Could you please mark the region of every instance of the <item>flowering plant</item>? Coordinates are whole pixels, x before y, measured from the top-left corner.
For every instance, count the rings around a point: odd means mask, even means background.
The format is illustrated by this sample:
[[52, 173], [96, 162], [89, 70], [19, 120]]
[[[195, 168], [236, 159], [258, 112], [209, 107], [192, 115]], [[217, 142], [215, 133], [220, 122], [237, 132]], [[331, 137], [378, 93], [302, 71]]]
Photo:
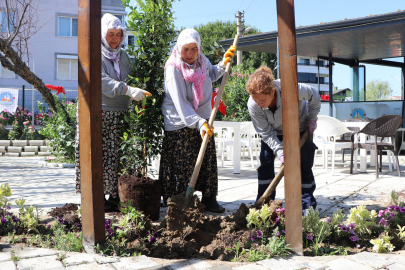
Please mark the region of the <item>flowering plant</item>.
[[370, 210], [372, 211], [367, 210], [365, 206], [358, 206], [350, 209], [350, 213], [348, 216], [348, 223], [353, 223], [355, 226], [357, 232], [362, 233], [366, 233], [371, 234], [371, 228], [376, 225], [375, 218], [376, 220], [377, 214], [375, 210]]
[[379, 253], [392, 252], [395, 247], [390, 243], [391, 238], [392, 239], [388, 234], [387, 232], [383, 232], [378, 238], [370, 240], [370, 243], [373, 244], [373, 250]]

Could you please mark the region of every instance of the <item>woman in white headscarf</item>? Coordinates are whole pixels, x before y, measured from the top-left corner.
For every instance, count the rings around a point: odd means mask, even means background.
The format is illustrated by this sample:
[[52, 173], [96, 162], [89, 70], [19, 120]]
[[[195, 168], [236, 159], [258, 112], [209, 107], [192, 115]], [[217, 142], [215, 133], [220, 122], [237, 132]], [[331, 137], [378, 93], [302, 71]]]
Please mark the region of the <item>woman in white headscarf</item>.
[[[162, 107], [162, 111], [164, 118], [165, 133], [159, 176], [163, 183], [163, 197], [165, 204], [168, 198], [185, 192], [194, 169], [205, 131], [211, 138], [207, 147], [195, 189], [202, 192], [202, 202], [206, 207], [207, 211], [222, 213], [225, 209], [219, 205], [216, 199], [218, 188], [217, 160], [215, 148], [215, 143], [212, 131], [208, 126], [208, 122], [211, 112], [212, 82], [217, 80], [223, 75], [228, 58], [223, 60], [217, 65], [212, 65], [206, 57], [201, 53], [201, 40], [198, 32], [193, 29], [185, 29], [179, 35], [175, 46], [165, 66], [165, 79], [164, 83], [165, 97]], [[228, 50], [227, 55], [234, 55]]]
[[[127, 113], [131, 99], [138, 101], [142, 100], [147, 95], [151, 95], [150, 93], [141, 89], [129, 86], [125, 82], [128, 77], [131, 63], [128, 55], [122, 47], [126, 34], [126, 29], [121, 25], [121, 21], [116, 17], [107, 13], [102, 17], [101, 24], [101, 33], [102, 40], [101, 44], [102, 60], [102, 128], [103, 152], [103, 172], [104, 194], [109, 195], [109, 201], [119, 203], [118, 192], [118, 179], [119, 149], [121, 144], [120, 133], [121, 126], [120, 124]], [[80, 181], [80, 167], [78, 133], [77, 128], [76, 151], [76, 191], [80, 193], [81, 184]], [[105, 206], [106, 210], [112, 206], [106, 202]]]

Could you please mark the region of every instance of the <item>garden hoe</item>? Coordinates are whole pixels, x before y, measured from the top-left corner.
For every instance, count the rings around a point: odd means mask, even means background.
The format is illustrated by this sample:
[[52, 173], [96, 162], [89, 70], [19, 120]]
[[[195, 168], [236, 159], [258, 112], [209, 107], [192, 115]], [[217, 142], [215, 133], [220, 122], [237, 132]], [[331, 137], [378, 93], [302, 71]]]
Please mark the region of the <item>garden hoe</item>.
[[[279, 171], [263, 194], [256, 202], [253, 207], [257, 209], [261, 209], [264, 204], [269, 204], [270, 198], [270, 196], [275, 190], [284, 175], [284, 164], [282, 164]], [[303, 134], [300, 139], [300, 149], [301, 149], [304, 143], [305, 143], [309, 136], [309, 132], [307, 129]]]
[[[195, 167], [192, 175], [190, 181], [189, 186], [187, 190], [183, 207], [181, 209], [188, 208], [194, 193], [194, 188], [196, 184], [199, 173], [202, 163], [207, 146], [209, 139], [208, 133], [205, 133]], [[218, 110], [219, 103], [222, 95], [231, 69], [232, 59], [234, 57], [231, 57], [226, 66], [226, 69], [221, 83], [220, 88], [217, 94], [216, 100], [211, 114], [208, 126], [212, 128], [215, 117]], [[239, 39], [239, 35], [237, 34], [234, 39], [233, 45], [236, 49]]]

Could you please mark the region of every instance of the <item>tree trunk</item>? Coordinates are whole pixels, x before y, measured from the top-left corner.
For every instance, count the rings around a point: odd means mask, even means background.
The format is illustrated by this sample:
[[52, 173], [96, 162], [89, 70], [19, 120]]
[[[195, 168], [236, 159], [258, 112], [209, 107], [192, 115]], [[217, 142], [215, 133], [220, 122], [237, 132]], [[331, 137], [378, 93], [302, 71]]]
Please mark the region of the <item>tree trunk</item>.
[[66, 110], [59, 100], [55, 100], [50, 90], [46, 88], [44, 82], [32, 72], [29, 68], [14, 49], [10, 45], [7, 40], [0, 38], [0, 50], [5, 54], [3, 55], [0, 54], [0, 61], [3, 67], [8, 69], [16, 74], [22, 78], [30, 84], [41, 93], [45, 101], [54, 112], [57, 112], [59, 106], [59, 110], [65, 115], [69, 124], [71, 122], [70, 118]]

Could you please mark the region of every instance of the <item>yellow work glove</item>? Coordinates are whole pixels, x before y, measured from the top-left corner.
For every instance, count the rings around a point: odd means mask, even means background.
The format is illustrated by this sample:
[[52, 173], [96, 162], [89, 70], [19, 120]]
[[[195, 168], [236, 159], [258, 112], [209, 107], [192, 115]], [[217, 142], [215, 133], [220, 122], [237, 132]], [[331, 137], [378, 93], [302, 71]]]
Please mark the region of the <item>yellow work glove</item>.
[[210, 138], [211, 136], [212, 138], [214, 128], [212, 128], [210, 129], [207, 122], [206, 121], [200, 129], [200, 133], [203, 140], [206, 132]]
[[232, 52], [236, 51], [236, 47], [232, 45], [231, 47], [230, 45], [230, 47], [224, 55], [224, 60], [223, 58], [224, 64], [225, 65], [226, 65], [234, 55], [234, 53]]

